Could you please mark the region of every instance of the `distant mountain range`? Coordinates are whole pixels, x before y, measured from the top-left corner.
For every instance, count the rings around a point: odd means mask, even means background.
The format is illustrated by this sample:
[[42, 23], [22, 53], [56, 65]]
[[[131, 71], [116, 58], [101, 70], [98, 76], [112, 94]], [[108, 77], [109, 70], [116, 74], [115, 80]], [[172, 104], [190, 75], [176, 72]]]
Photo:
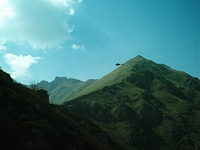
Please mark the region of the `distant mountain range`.
[[42, 88], [46, 90], [50, 96], [50, 103], [59, 104], [61, 104], [65, 102], [70, 99], [74, 98], [77, 93], [85, 88], [96, 81], [97, 80], [91, 79], [85, 82], [81, 81], [77, 79], [70, 78], [64, 77], [57, 77], [51, 82], [46, 81], [42, 81], [38, 83], [37, 82], [37, 87], [38, 87]]

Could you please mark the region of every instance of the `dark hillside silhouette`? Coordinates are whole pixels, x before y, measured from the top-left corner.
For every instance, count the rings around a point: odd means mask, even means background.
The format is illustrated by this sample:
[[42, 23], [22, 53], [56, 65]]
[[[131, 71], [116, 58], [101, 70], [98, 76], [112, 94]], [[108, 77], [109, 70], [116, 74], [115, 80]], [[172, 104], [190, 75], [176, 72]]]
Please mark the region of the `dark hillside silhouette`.
[[[103, 150], [107, 149], [114, 150], [119, 149], [117, 150], [125, 149], [120, 145], [108, 136], [108, 134], [99, 127], [83, 116], [73, 113], [68, 110], [58, 106], [47, 103], [47, 97], [43, 95], [42, 96], [34, 91], [20, 84], [15, 82], [11, 79], [10, 75], [0, 70], [0, 150], [24, 150], [22, 149], [30, 150], [54, 150], [67, 149], [71, 150], [78, 149], [85, 150], [92, 149], [99, 150]], [[43, 91], [42, 94], [46, 94]]]

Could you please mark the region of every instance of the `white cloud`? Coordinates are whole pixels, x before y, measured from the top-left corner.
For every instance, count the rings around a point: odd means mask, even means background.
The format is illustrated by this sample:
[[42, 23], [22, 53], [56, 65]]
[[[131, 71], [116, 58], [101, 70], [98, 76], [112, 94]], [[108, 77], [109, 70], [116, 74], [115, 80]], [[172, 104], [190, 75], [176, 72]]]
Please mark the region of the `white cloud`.
[[39, 57], [34, 57], [30, 55], [24, 56], [20, 55], [18, 56], [11, 53], [6, 53], [4, 57], [7, 64], [9, 65], [12, 72], [11, 73], [12, 78], [17, 78], [21, 77], [30, 76], [28, 72], [29, 67], [32, 65], [37, 63], [39, 59], [42, 59]]
[[7, 47], [3, 46], [5, 45], [0, 45], [0, 52], [3, 51], [7, 50]]
[[0, 20], [1, 20], [7, 17], [8, 18], [12, 18], [13, 14], [13, 12], [11, 10], [11, 6], [9, 7], [7, 0], [0, 0], [0, 5], [1, 3], [0, 8]]
[[62, 6], [66, 7], [70, 7], [73, 3], [77, 3], [76, 2], [75, 0], [46, 0], [48, 1], [52, 1], [50, 2], [57, 6], [61, 6], [62, 8]]
[[70, 15], [74, 15], [75, 14], [75, 10], [72, 8], [70, 8]]
[[75, 50], [81, 49], [82, 50], [86, 47], [84, 45], [80, 45], [72, 44], [71, 48]]
[[28, 0], [24, 1], [20, 0], [0, 0], [1, 5], [0, 6], [0, 40], [11, 41], [22, 43], [29, 43], [33, 48], [37, 48], [44, 49], [50, 47], [59, 46], [63, 42], [71, 38], [69, 32], [69, 26], [68, 22], [69, 16], [74, 15], [75, 11], [73, 7], [77, 4], [81, 2], [81, 0]]
[[8, 50], [7, 49], [7, 47], [3, 44], [6, 44], [6, 42], [4, 41], [0, 41], [0, 52]]

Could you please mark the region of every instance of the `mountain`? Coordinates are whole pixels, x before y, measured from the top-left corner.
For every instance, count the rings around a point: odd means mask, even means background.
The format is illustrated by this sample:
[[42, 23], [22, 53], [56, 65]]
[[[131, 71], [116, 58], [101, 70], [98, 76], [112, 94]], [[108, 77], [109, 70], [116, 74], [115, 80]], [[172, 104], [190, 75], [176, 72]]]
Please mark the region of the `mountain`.
[[[158, 65], [152, 61], [146, 59], [139, 55], [134, 58], [128, 61], [123, 65], [118, 68], [102, 78], [98, 80], [89, 86], [85, 88], [76, 95], [76, 97], [87, 94], [93, 91], [95, 91], [104, 87], [107, 86], [113, 85], [120, 82], [133, 74], [133, 73], [141, 71], [147, 70], [151, 71], [158, 76], [158, 75], [163, 76], [167, 79], [173, 82], [178, 82], [176, 83], [182, 82], [180, 83], [189, 82], [194, 82], [192, 81], [186, 81], [189, 76], [189, 75], [183, 72], [178, 71], [174, 70], [167, 66], [163, 64]], [[197, 78], [194, 79], [198, 80]]]
[[75, 97], [73, 96], [75, 95], [80, 91], [91, 84], [97, 80], [91, 79], [85, 82], [81, 81], [77, 79], [70, 78], [64, 77], [56, 77], [52, 82], [44, 81], [39, 82], [36, 86], [42, 88], [46, 90], [50, 96], [50, 103], [59, 104], [61, 104], [66, 101]]
[[200, 80], [191, 76], [186, 73], [172, 69], [165, 65], [156, 63], [146, 59], [141, 56], [137, 56], [107, 75], [93, 83], [78, 93], [77, 94], [75, 99], [68, 101], [63, 104], [65, 108], [90, 118], [110, 135], [114, 139], [123, 144], [130, 149], [144, 149], [148, 150], [157, 149], [171, 150], [172, 149], [189, 150], [200, 149], [200, 98]]
[[0, 150], [12, 150], [10, 149], [20, 150], [26, 149], [27, 150], [59, 150], [66, 149], [73, 150], [78, 149], [85, 150], [92, 149], [103, 150], [107, 149], [114, 150], [125, 150], [126, 148], [115, 141], [108, 135], [106, 131], [102, 130], [99, 126], [95, 124], [89, 119], [81, 115], [72, 112], [62, 106], [54, 105], [48, 103], [48, 95], [46, 91], [41, 89], [36, 90], [32, 90], [19, 83], [13, 81], [9, 74], [5, 73], [4, 71], [0, 70]]

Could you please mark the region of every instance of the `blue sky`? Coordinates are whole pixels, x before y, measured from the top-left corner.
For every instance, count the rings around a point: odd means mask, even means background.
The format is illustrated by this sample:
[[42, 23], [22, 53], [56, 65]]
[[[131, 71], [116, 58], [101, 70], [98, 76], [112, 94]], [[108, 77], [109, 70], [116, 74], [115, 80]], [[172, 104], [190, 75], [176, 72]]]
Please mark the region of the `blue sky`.
[[24, 84], [29, 84], [33, 82], [39, 82], [42, 80], [52, 81], [56, 76], [76, 78], [85, 81], [88, 79], [99, 79], [113, 70], [116, 69], [115, 62], [123, 63], [136, 56], [140, 55], [157, 63], [165, 64], [176, 70], [183, 71], [195, 77], [200, 78], [200, 0], [116, 0], [16, 0], [0, 0], [0, 65], [3, 70], [9, 73], [17, 81]]

